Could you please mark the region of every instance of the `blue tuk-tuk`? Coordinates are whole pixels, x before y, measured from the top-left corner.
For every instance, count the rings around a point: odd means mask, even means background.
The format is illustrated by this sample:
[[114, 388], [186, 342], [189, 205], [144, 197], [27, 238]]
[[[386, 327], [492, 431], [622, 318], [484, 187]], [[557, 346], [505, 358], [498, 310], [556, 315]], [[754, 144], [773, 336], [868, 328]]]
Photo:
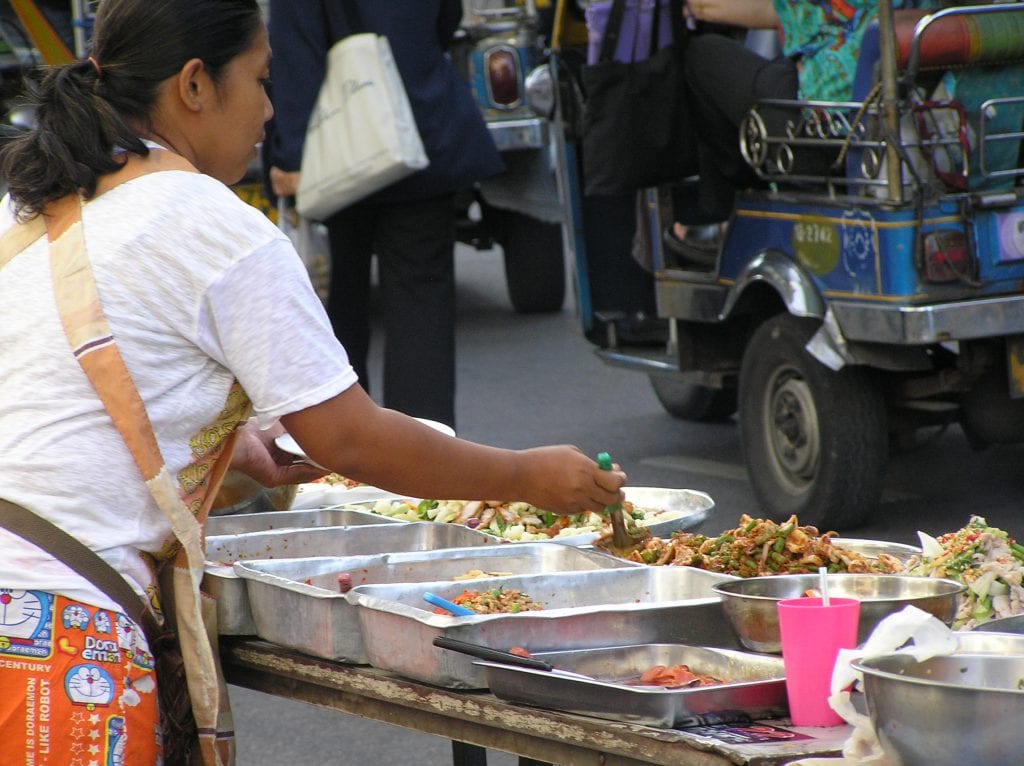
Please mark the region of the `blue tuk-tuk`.
[[[673, 261], [663, 251], [662, 232], [672, 221], [666, 201], [700, 179], [639, 191], [642, 206], [637, 221], [651, 271], [658, 319], [667, 324], [667, 339], [655, 345], [623, 339], [618, 314], [594, 310], [589, 289], [600, 279], [588, 257], [584, 220], [577, 220], [573, 242], [581, 323], [606, 363], [646, 373], [667, 412], [692, 422], [736, 418], [753, 489], [766, 514], [779, 520], [796, 513], [803, 523], [842, 528], [855, 527], [879, 502], [890, 448], [911, 444], [922, 428], [959, 424], [974, 446], [1024, 441], [1024, 198], [1024, 4], [957, 6], [927, 14], [896, 11], [884, 0], [864, 40], [852, 102], [773, 101], [756, 104], [737, 137], [745, 158], [767, 188], [741, 192], [716, 259], [704, 264]], [[578, 81], [563, 46], [556, 45], [552, 71], [566, 138], [561, 167], [567, 210], [583, 211], [577, 141], [567, 115], [580, 107], [564, 102]], [[821, 175], [796, 175], [794, 157], [814, 149], [827, 149], [838, 159]], [[788, 110], [786, 130], [773, 135], [762, 116], [765, 109]]]

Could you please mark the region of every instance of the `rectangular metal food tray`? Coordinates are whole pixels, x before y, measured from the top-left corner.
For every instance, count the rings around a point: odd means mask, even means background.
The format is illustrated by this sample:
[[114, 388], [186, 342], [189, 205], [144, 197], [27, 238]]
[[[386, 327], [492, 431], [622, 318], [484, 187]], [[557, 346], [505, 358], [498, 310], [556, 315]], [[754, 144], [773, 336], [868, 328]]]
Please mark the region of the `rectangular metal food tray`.
[[498, 544], [494, 537], [463, 527], [422, 522], [405, 524], [365, 524], [357, 526], [278, 530], [206, 537], [206, 574], [204, 584], [209, 593], [217, 598], [219, 633], [226, 635], [254, 635], [256, 631], [248, 601], [245, 582], [234, 573], [232, 566], [235, 561], [258, 559], [282, 559], [316, 556], [338, 556], [400, 551], [428, 550]]
[[324, 557], [266, 561], [239, 561], [234, 566], [235, 573], [245, 580], [256, 634], [263, 639], [327, 659], [355, 663], [368, 663], [356, 608], [337, 588], [337, 574], [349, 572], [354, 586], [370, 583], [413, 583], [447, 578], [454, 580], [474, 570], [519, 574], [587, 570], [635, 566], [605, 555], [568, 546], [523, 543], [518, 545], [504, 545], [339, 557]]
[[314, 509], [336, 507], [347, 504], [389, 498], [401, 497], [402, 496], [379, 488], [364, 485], [360, 485], [350, 488], [342, 484], [331, 485], [323, 482], [299, 485], [296, 496], [289, 508], [293, 510]]
[[[511, 702], [593, 716], [606, 719], [656, 727], [685, 727], [713, 722], [777, 717], [788, 711], [782, 658], [724, 649], [676, 644], [643, 644], [639, 645], [533, 654], [534, 658], [548, 662], [558, 670], [589, 676], [590, 679], [477, 659], [476, 664], [483, 667], [487, 684], [494, 695]], [[686, 665], [694, 672], [713, 676], [725, 683], [706, 686], [673, 689], [634, 685], [644, 672], [656, 665]]]
[[432, 642], [439, 635], [506, 651], [515, 645], [527, 648], [530, 652], [593, 648], [649, 643], [679, 643], [740, 649], [711, 585], [735, 578], [688, 567], [640, 567], [506, 577], [500, 586], [521, 591], [545, 607], [543, 611], [456, 617], [433, 613], [432, 608], [421, 599], [425, 590], [450, 600], [466, 589], [478, 590], [496, 587], [495, 580], [357, 586], [349, 594], [356, 605], [369, 664], [424, 682], [451, 688], [485, 688], [484, 671], [465, 655], [435, 647]]
[[208, 537], [243, 534], [260, 531], [335, 526], [354, 526], [383, 523], [401, 523], [389, 518], [352, 509], [336, 508], [325, 508], [321, 509], [295, 510], [231, 515], [209, 517], [206, 523], [206, 533]]

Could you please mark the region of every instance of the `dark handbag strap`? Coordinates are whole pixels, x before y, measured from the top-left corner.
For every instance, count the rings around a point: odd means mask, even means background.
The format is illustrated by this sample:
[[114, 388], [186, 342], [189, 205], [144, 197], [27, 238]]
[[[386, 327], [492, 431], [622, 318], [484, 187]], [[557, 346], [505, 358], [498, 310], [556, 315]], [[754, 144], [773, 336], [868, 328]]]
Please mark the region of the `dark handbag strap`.
[[598, 59], [599, 64], [612, 61], [614, 56], [621, 30], [621, 25], [625, 10], [626, 0], [613, 0], [610, 9], [603, 33], [602, 44]]
[[[612, 0], [602, 39], [602, 43], [598, 59], [599, 62], [609, 62], [613, 60], [619, 38], [627, 0]], [[683, 0], [667, 0], [670, 11], [673, 43], [679, 43], [685, 38], [686, 30], [683, 21]], [[658, 50], [661, 11], [664, 0], [655, 0], [651, 25], [651, 34], [648, 55], [653, 56]], [[639, 17], [642, 11], [639, 5], [640, 0], [636, 0], [638, 4], [636, 9], [637, 17], [637, 29], [639, 29]]]
[[15, 503], [0, 498], [0, 526], [39, 547], [89, 581], [121, 607], [134, 622], [142, 627], [151, 649], [155, 648], [161, 629], [155, 617], [141, 597], [116, 570], [91, 549], [63, 530], [37, 514]]

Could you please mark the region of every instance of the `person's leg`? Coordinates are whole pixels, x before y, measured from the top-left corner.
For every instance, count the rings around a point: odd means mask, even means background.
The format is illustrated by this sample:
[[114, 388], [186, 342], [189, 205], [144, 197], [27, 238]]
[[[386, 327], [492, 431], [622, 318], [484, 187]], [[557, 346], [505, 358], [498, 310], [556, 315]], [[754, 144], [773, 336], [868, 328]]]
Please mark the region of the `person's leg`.
[[455, 205], [453, 195], [443, 195], [432, 199], [380, 205], [375, 230], [385, 329], [384, 405], [411, 415], [436, 420], [455, 427], [455, 295], [454, 250]]
[[326, 309], [336, 336], [344, 347], [364, 389], [370, 390], [367, 363], [370, 338], [370, 270], [373, 253], [372, 233], [375, 210], [374, 206], [357, 204], [338, 213], [327, 220], [331, 258], [331, 275]]
[[739, 147], [739, 127], [753, 105], [761, 98], [794, 99], [797, 94], [797, 72], [792, 62], [785, 59], [770, 61], [761, 57], [736, 40], [718, 35], [700, 35], [689, 42], [686, 54], [687, 81], [691, 93], [699, 140], [699, 170], [701, 182], [701, 213], [715, 220], [724, 220], [731, 212], [736, 189], [754, 185], [757, 179], [742, 157]]
[[702, 135], [712, 139], [721, 133], [722, 120], [737, 129], [749, 110], [757, 100], [767, 98], [796, 99], [798, 85], [796, 68], [793, 62], [784, 58], [770, 60], [763, 58], [736, 40], [718, 35], [704, 35], [693, 38], [688, 45], [685, 64], [688, 84], [696, 97], [694, 108], [698, 110], [711, 108], [711, 115], [720, 121], [716, 126], [701, 122]]
[[[656, 321], [656, 305], [653, 276], [631, 256], [638, 224], [646, 225], [646, 221], [638, 221], [638, 208], [635, 194], [585, 196], [582, 202], [584, 237], [587, 262], [586, 277], [588, 281], [591, 307], [594, 313], [609, 316], [624, 315], [617, 323], [620, 341], [665, 342], [665, 325]], [[587, 337], [601, 347], [607, 343], [607, 329], [597, 316]]]

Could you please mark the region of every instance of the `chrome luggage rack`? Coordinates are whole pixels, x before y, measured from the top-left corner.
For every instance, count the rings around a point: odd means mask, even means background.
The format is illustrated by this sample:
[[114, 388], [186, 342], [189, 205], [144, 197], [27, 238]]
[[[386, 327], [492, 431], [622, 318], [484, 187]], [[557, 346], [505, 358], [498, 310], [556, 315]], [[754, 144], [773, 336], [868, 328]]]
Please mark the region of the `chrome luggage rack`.
[[981, 128], [979, 138], [979, 170], [987, 178], [993, 178], [1024, 175], [1024, 167], [1022, 167], [1022, 153], [1018, 150], [1018, 160], [1013, 168], [999, 169], [989, 169], [987, 159], [987, 148], [991, 149], [994, 144], [1001, 141], [1013, 141], [1020, 142], [1024, 137], [1024, 125], [1019, 130], [1002, 132], [986, 130], [988, 126], [1001, 109], [1014, 105], [1024, 105], [1024, 96], [987, 99], [979, 108], [980, 115], [979, 122]]
[[[864, 102], [844, 102], [768, 99], [760, 101], [747, 115], [740, 132], [740, 149], [745, 160], [762, 181], [825, 187], [833, 196], [840, 187], [848, 194], [883, 196], [888, 183], [885, 164], [890, 145], [894, 147], [902, 167], [903, 188], [930, 196], [968, 190], [970, 174], [987, 180], [1024, 176], [1024, 167], [1019, 159], [1009, 167], [990, 167], [989, 158], [996, 143], [1024, 140], [1024, 130], [995, 130], [990, 125], [1001, 110], [1024, 104], [1024, 96], [990, 99], [981, 104], [973, 120], [956, 100], [934, 101], [915, 98], [900, 102], [898, 135], [889, 135], [875, 91]], [[819, 172], [800, 172], [797, 168], [800, 153], [821, 155]], [[786, 113], [781, 132], [770, 132], [765, 114], [770, 110]]]

